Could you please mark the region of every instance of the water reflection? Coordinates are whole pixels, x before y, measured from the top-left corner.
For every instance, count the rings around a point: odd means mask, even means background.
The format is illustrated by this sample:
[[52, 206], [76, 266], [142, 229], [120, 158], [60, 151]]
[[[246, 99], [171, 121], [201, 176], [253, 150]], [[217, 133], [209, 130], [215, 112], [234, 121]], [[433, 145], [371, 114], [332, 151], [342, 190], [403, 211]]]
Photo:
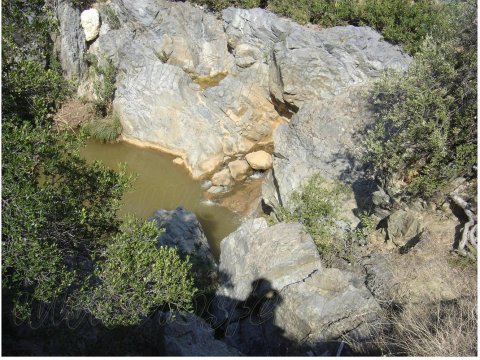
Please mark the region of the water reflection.
[[200, 182], [192, 179], [184, 168], [172, 163], [173, 156], [150, 149], [142, 148], [126, 143], [104, 144], [92, 140], [87, 142], [87, 146], [80, 152], [89, 161], [100, 160], [107, 166], [113, 169], [118, 169], [118, 163], [127, 163], [127, 171], [138, 175], [132, 187], [124, 196], [119, 213], [121, 217], [132, 213], [143, 219], [150, 217], [156, 209], [162, 208], [168, 210], [172, 210], [179, 206], [183, 206], [187, 209], [194, 212], [202, 225], [215, 257], [219, 258], [219, 245], [221, 240], [239, 226], [239, 219], [234, 213], [223, 207], [210, 204], [203, 199]]

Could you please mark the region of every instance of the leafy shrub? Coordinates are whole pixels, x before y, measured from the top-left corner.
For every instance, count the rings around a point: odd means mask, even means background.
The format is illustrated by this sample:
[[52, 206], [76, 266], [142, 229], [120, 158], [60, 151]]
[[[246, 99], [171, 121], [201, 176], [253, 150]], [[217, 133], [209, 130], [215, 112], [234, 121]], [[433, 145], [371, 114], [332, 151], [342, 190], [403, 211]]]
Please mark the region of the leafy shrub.
[[[50, 315], [69, 305], [79, 311], [77, 299], [92, 293], [97, 285], [94, 275], [107, 279], [115, 279], [111, 273], [119, 250], [127, 248], [119, 245], [127, 239], [143, 239], [154, 230], [133, 226], [121, 229], [117, 213], [121, 198], [130, 181], [123, 168], [118, 172], [108, 169], [99, 162], [88, 164], [79, 154], [78, 149], [85, 139], [82, 133], [56, 132], [53, 127], [52, 118], [57, 106], [68, 93], [68, 84], [63, 80], [53, 53], [50, 33], [56, 29], [51, 7], [42, 0], [10, 0], [2, 2], [2, 116], [2, 294], [6, 300], [4, 315], [28, 320], [34, 309], [42, 308]], [[139, 268], [157, 274], [151, 267], [155, 264], [169, 277], [165, 280], [152, 279], [152, 284], [158, 285], [161, 280], [164, 286], [144, 294], [137, 319], [147, 310], [146, 302], [157, 305], [159, 300], [167, 301], [175, 306], [187, 308], [193, 290], [187, 277], [188, 263], [179, 260], [173, 251], [153, 249], [151, 257], [134, 252], [143, 246], [139, 243], [137, 248], [129, 248], [120, 254], [127, 265], [134, 258]], [[109, 112], [114, 89], [115, 70], [110, 63], [105, 69], [99, 69], [102, 82], [95, 85], [99, 100], [103, 100], [99, 110], [105, 114]], [[111, 313], [103, 318], [107, 321], [115, 321], [126, 315], [130, 324], [136, 318], [131, 307], [128, 313]], [[118, 119], [111, 118], [114, 124], [112, 133], [118, 134]], [[149, 291], [150, 282], [141, 284]], [[108, 238], [116, 241], [109, 247]], [[114, 310], [119, 311], [118, 301]]]
[[117, 173], [104, 167], [99, 163], [87, 164], [76, 151], [79, 141], [74, 134], [63, 133], [57, 134], [49, 128], [42, 128], [26, 122], [21, 126], [7, 121], [2, 128], [2, 248], [3, 252], [2, 261], [3, 287], [14, 300], [17, 313], [27, 317], [33, 301], [47, 303], [70, 293], [71, 289], [81, 287], [88, 276], [88, 268], [92, 260], [91, 254], [99, 245], [97, 239], [115, 233], [118, 225], [116, 214], [121, 196], [129, 180], [124, 172]]
[[89, 311], [99, 319], [107, 326], [135, 325], [157, 308], [168, 305], [168, 309], [191, 310], [193, 297], [196, 291], [193, 284], [193, 279], [190, 274], [191, 264], [187, 260], [183, 261], [175, 249], [156, 245], [161, 232], [157, 228], [154, 222], [140, 223], [131, 219], [124, 223], [119, 234], [113, 237], [101, 254], [102, 261], [99, 261], [94, 273], [100, 284], [94, 287], [92, 297], [87, 293], [87, 298], [89, 302], [85, 304]]
[[476, 5], [471, 2], [463, 5], [463, 10], [452, 19], [456, 30], [450, 33], [453, 38], [426, 39], [407, 74], [387, 74], [372, 88], [371, 99], [374, 107], [376, 124], [366, 137], [366, 158], [373, 166], [373, 171], [388, 190], [405, 198], [418, 196], [428, 198], [454, 178], [460, 176], [473, 176], [476, 162], [477, 144], [476, 116], [477, 110], [476, 49], [476, 27], [471, 25], [475, 23]]
[[295, 221], [304, 225], [316, 244], [323, 258], [328, 262], [332, 256], [338, 255], [345, 256], [345, 244], [349, 243], [348, 235], [340, 230], [337, 223], [340, 219], [339, 211], [340, 201], [346, 193], [346, 187], [338, 183], [325, 180], [320, 175], [316, 174], [310, 178], [306, 185], [299, 191], [293, 192], [290, 197], [290, 204], [289, 209], [282, 207], [274, 210], [279, 220], [289, 222]]
[[104, 118], [97, 118], [85, 125], [85, 129], [90, 136], [95, 139], [104, 142], [113, 142], [117, 140], [122, 131], [122, 126], [120, 121], [118, 117], [114, 115], [110, 115]]

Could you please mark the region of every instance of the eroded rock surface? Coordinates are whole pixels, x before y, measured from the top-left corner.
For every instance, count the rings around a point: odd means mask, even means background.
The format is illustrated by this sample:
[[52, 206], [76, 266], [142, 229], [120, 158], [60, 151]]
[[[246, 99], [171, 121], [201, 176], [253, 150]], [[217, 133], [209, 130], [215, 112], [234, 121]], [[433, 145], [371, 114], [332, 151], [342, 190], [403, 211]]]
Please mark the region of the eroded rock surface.
[[264, 219], [259, 218], [246, 222], [236, 231], [222, 241], [219, 270], [220, 274], [220, 287], [216, 294], [214, 311], [217, 328], [224, 329], [226, 343], [234, 344], [245, 354], [256, 355], [305, 354], [306, 349], [313, 349], [317, 354], [321, 354], [330, 342], [338, 339], [341, 335], [355, 330], [358, 336], [368, 336], [368, 324], [378, 318], [379, 305], [365, 286], [363, 277], [351, 272], [334, 269], [326, 269], [322, 267], [318, 251], [312, 239], [299, 223], [282, 223], [269, 227]]
[[[385, 42], [379, 34], [367, 27], [339, 27], [315, 31], [261, 9], [246, 10], [230, 8], [223, 11], [220, 18], [188, 3], [165, 1], [142, 0], [134, 3], [118, 0], [99, 6], [102, 21], [99, 36], [88, 48], [88, 53], [96, 56], [100, 66], [106, 66], [108, 59], [118, 68], [114, 110], [120, 117], [124, 130], [124, 139], [140, 142], [169, 151], [184, 159], [185, 164], [196, 178], [205, 177], [225, 166], [224, 157], [247, 153], [256, 147], [272, 143], [275, 128], [286, 123], [293, 113], [311, 101], [322, 101], [339, 94], [353, 85], [362, 83], [379, 76], [386, 68], [405, 69], [409, 61], [399, 48]], [[69, 46], [70, 51], [62, 55], [62, 62], [70, 73], [79, 72], [86, 76], [84, 57], [86, 50], [84, 37], [74, 37], [76, 19], [71, 16], [67, 19], [74, 22], [67, 38], [77, 41], [78, 46]], [[83, 81], [81, 87], [87, 96], [92, 93], [94, 76], [90, 75], [88, 81]], [[67, 18], [61, 17], [61, 27], [66, 27]], [[70, 56], [72, 51], [78, 51], [77, 57]]]
[[348, 180], [352, 182], [355, 178], [355, 161], [358, 151], [354, 137], [356, 132], [371, 122], [371, 113], [361, 88], [355, 87], [326, 100], [315, 100], [307, 103], [292, 118], [289, 124], [278, 127], [274, 134], [274, 159], [273, 163], [274, 177], [270, 177], [271, 185], [265, 187], [270, 189], [264, 192], [264, 198], [268, 204], [275, 206], [280, 203], [286, 205], [292, 192], [300, 188], [313, 174], [318, 173], [324, 178]]

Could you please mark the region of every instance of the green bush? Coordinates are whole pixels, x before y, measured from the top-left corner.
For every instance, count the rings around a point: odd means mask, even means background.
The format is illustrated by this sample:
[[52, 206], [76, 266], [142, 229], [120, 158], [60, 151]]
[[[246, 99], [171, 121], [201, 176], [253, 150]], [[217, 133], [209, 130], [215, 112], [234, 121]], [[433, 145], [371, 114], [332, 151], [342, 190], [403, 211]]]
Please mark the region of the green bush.
[[122, 126], [120, 121], [118, 117], [114, 115], [110, 115], [103, 118], [97, 118], [90, 122], [86, 124], [84, 128], [89, 135], [93, 138], [100, 141], [105, 142], [115, 142], [121, 134], [122, 130]]
[[47, 303], [70, 293], [71, 289], [81, 287], [88, 276], [88, 268], [92, 261], [91, 255], [99, 245], [98, 239], [115, 233], [119, 224], [116, 214], [121, 197], [130, 179], [123, 172], [117, 173], [104, 167], [99, 163], [87, 164], [79, 155], [77, 149], [79, 142], [75, 134], [57, 134], [50, 128], [42, 128], [26, 122], [22, 125], [7, 121], [2, 128], [2, 262], [3, 286], [14, 300], [17, 313], [27, 316], [33, 302]]
[[476, 27], [471, 25], [475, 23], [476, 5], [471, 1], [464, 4], [452, 19], [454, 26], [453, 31], [437, 39], [426, 38], [407, 74], [386, 74], [372, 89], [371, 100], [374, 107], [376, 124], [369, 132], [364, 143], [366, 148], [366, 160], [372, 164], [374, 173], [383, 183], [386, 189], [400, 198], [421, 197], [427, 199], [457, 176], [473, 176], [476, 163], [477, 145], [476, 115], [477, 111], [476, 46]]
[[[159, 275], [160, 269], [168, 278], [135, 278], [136, 272], [123, 280], [138, 281], [145, 291], [135, 314], [133, 307], [124, 312], [114, 296], [111, 304], [113, 311], [107, 315], [99, 310], [98, 315], [110, 325], [127, 318], [129, 325], [146, 314], [149, 305], [169, 305], [179, 308], [188, 308], [194, 290], [188, 277], [189, 265], [184, 261], [180, 261], [173, 250], [156, 249], [152, 241], [139, 241], [153, 236], [152, 228], [129, 225], [121, 228], [117, 212], [122, 196], [130, 181], [123, 168], [118, 172], [108, 169], [99, 162], [88, 164], [79, 154], [78, 150], [85, 140], [83, 133], [58, 132], [53, 128], [52, 117], [58, 105], [68, 93], [68, 84], [63, 80], [55, 59], [50, 34], [56, 29], [50, 2], [40, 1], [7, 0], [2, 3], [2, 164], [2, 295], [5, 300], [3, 312], [6, 318], [11, 316], [26, 320], [30, 319], [33, 309], [43, 308], [46, 312], [40, 333], [47, 326], [51, 315], [60, 309], [77, 311], [86, 309], [77, 302], [88, 294], [102, 294], [108, 280], [117, 281], [112, 271], [128, 265], [133, 258], [145, 277]], [[96, 84], [97, 95], [102, 101], [101, 112], [108, 114], [114, 90], [115, 70], [111, 64], [104, 69], [100, 69], [102, 84]], [[113, 125], [109, 133], [118, 134], [118, 119], [111, 118]], [[139, 248], [150, 252], [150, 256], [136, 252]], [[136, 248], [127, 246], [130, 240], [137, 244]], [[109, 284], [117, 289], [120, 284]], [[97, 279], [106, 280], [98, 284]], [[107, 308], [109, 304], [99, 302]]]
[[345, 196], [347, 191], [345, 186], [339, 183], [326, 180], [317, 174], [312, 176], [303, 188], [299, 191], [293, 192], [290, 197], [288, 209], [283, 207], [274, 209], [279, 221], [292, 222], [298, 222], [304, 225], [316, 244], [323, 258], [328, 263], [333, 256], [345, 256], [345, 245], [349, 240], [347, 234], [339, 229], [337, 223], [340, 219], [339, 209], [341, 200]]
[[94, 82], [94, 90], [96, 98], [94, 103], [97, 113], [102, 116], [106, 116], [111, 113], [112, 103], [114, 95], [116, 88], [116, 69], [111, 60], [107, 60], [107, 65], [103, 66], [99, 65], [97, 60], [93, 65], [95, 72], [96, 79]]
[[133, 220], [127, 220], [123, 225], [120, 233], [109, 242], [100, 256], [103, 260], [99, 261], [94, 273], [100, 284], [94, 287], [92, 297], [87, 291], [85, 299], [87, 309], [107, 326], [124, 326], [137, 324], [156, 309], [166, 306], [170, 309], [185, 310], [191, 310], [193, 297], [196, 291], [193, 284], [193, 279], [190, 273], [191, 265], [187, 258], [184, 262], [175, 249], [156, 245], [160, 233], [154, 222], [146, 222], [142, 224]]

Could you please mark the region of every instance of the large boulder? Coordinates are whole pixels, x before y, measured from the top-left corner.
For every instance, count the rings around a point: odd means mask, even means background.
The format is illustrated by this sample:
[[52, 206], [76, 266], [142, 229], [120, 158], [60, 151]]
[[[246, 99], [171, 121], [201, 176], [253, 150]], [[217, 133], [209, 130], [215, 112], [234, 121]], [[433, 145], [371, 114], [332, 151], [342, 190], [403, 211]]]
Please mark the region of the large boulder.
[[272, 161], [272, 156], [268, 153], [262, 150], [254, 152], [248, 153], [245, 157], [250, 166], [254, 169], [259, 170], [267, 170], [271, 168], [273, 160]]
[[303, 354], [309, 349], [320, 355], [325, 350], [327, 344], [338, 339], [344, 334], [355, 333], [357, 337], [368, 336], [369, 330], [368, 325], [378, 318], [379, 305], [365, 286], [363, 276], [337, 269], [326, 269], [322, 267], [318, 251], [312, 239], [299, 223], [282, 223], [269, 227], [264, 219], [254, 219], [246, 222], [236, 231], [222, 241], [219, 269], [220, 275], [220, 285], [214, 301], [214, 322], [218, 328], [224, 330], [225, 341], [230, 344], [234, 344], [244, 353], [250, 355], [270, 355]]
[[194, 213], [191, 212], [182, 207], [176, 209], [171, 211], [161, 209], [156, 211], [150, 219], [156, 222], [157, 227], [166, 230], [159, 236], [159, 244], [177, 248], [180, 251], [198, 259], [204, 264], [210, 266], [214, 266], [215, 262], [206, 237], [201, 226]]
[[279, 17], [267, 11], [256, 9], [249, 10], [229, 8], [222, 12], [225, 29], [230, 47], [242, 54], [247, 47], [252, 54], [254, 48], [263, 55], [270, 67], [269, 85], [271, 94], [278, 100], [297, 108], [311, 99], [325, 99], [340, 93], [348, 87], [379, 76], [385, 69], [390, 68], [401, 70], [406, 69], [409, 59], [399, 48], [386, 42], [380, 34], [367, 27], [336, 27], [316, 31]]

